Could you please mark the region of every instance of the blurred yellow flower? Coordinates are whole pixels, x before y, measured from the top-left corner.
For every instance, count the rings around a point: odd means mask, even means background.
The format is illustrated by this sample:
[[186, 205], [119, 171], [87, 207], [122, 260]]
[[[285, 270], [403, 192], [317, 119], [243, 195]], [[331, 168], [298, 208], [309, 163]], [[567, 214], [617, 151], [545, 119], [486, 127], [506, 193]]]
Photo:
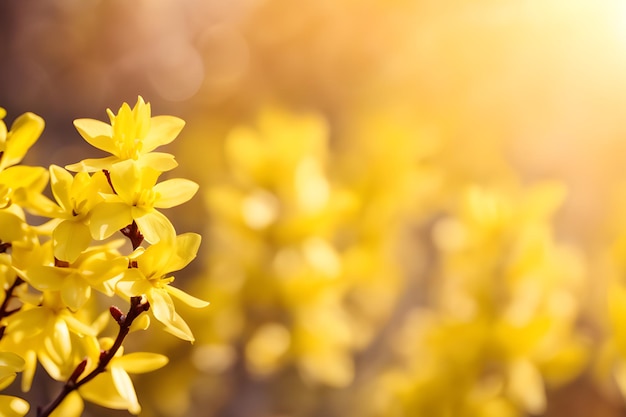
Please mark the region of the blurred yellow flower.
[[28, 412], [30, 408], [29, 404], [24, 400], [16, 397], [4, 395], [0, 395], [0, 410], [2, 410], [2, 417], [21, 417], [25, 416]]
[[[541, 184], [521, 193], [513, 187], [501, 191], [472, 186], [455, 205], [451, 213], [435, 223], [433, 238], [439, 250], [439, 272], [432, 308], [417, 313], [407, 322], [404, 335], [397, 342], [409, 369], [388, 371], [381, 385], [391, 392], [381, 394], [379, 415], [392, 416], [407, 414], [441, 416], [517, 416], [542, 414], [546, 408], [546, 387], [561, 384], [575, 377], [587, 361], [589, 344], [576, 328], [580, 305], [583, 260], [571, 248], [554, 240], [550, 226], [550, 217], [564, 196], [564, 189], [558, 184]], [[394, 410], [391, 414], [384, 411], [388, 405]]]
[[25, 364], [24, 360], [18, 355], [12, 352], [0, 352], [0, 390], [4, 389], [12, 383], [16, 376], [17, 372], [21, 372], [24, 368]]

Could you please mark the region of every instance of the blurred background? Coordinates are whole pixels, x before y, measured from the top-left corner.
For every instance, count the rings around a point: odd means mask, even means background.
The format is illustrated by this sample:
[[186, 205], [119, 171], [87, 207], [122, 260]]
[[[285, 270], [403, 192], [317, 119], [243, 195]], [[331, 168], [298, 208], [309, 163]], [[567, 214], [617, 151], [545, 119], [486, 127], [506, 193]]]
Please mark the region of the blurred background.
[[[201, 191], [190, 203], [168, 212], [179, 233], [193, 231], [204, 235], [198, 259], [176, 277], [178, 286], [212, 303], [205, 311], [182, 311], [198, 340], [189, 347], [155, 329], [129, 341], [129, 349], [167, 352], [172, 360], [166, 369], [135, 379], [145, 416], [295, 417], [501, 417], [514, 416], [613, 417], [626, 415], [622, 392], [626, 393], [626, 119], [626, 6], [620, 1], [512, 0], [460, 2], [449, 0], [229, 0], [60, 0], [41, 2], [6, 0], [0, 3], [0, 105], [8, 111], [7, 122], [30, 110], [46, 119], [46, 130], [24, 163], [66, 165], [98, 154], [74, 131], [72, 120], [86, 117], [106, 120], [106, 107], [116, 111], [123, 101], [135, 104], [138, 94], [151, 103], [153, 115], [172, 114], [187, 120], [186, 128], [169, 148], [181, 165], [169, 174], [201, 183]], [[113, 415], [94, 406], [86, 411], [89, 416]], [[54, 383], [34, 395], [59, 388]]]

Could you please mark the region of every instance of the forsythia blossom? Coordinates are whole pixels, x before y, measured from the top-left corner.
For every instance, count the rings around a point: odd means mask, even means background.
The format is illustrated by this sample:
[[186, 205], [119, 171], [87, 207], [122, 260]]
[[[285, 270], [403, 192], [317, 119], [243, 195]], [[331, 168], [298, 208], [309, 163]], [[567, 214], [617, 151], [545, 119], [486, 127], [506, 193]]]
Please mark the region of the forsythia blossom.
[[113, 166], [113, 170], [110, 174], [110, 180], [115, 194], [105, 195], [105, 202], [93, 208], [90, 226], [92, 235], [97, 239], [107, 238], [113, 233], [131, 223], [136, 222], [145, 239], [150, 243], [156, 243], [162, 238], [169, 238], [175, 234], [174, 229], [168, 218], [155, 208], [172, 208], [191, 199], [198, 189], [198, 185], [191, 181], [183, 179], [171, 179], [156, 184], [157, 179], [161, 172], [146, 166], [141, 166], [130, 160], [117, 163]]
[[472, 187], [463, 194], [452, 212], [435, 224], [433, 239], [439, 250], [437, 290], [431, 308], [417, 310], [407, 323], [406, 329], [396, 341], [402, 368], [386, 372], [374, 388], [378, 410], [365, 415], [396, 416], [415, 415], [473, 417], [514, 417], [543, 414], [546, 408], [546, 388], [565, 383], [580, 372], [587, 359], [588, 345], [575, 326], [580, 300], [582, 264], [580, 257], [570, 247], [556, 242], [548, 225], [548, 220], [563, 197], [563, 188], [554, 184], [543, 184], [526, 192], [498, 191]]
[[151, 306], [151, 310], [155, 318], [165, 325], [165, 330], [184, 340], [194, 341], [191, 331], [186, 323], [175, 310], [172, 298], [173, 297], [192, 307], [199, 308], [206, 307], [208, 303], [198, 299], [170, 285], [175, 279], [170, 274], [183, 268], [195, 258], [200, 242], [200, 236], [193, 233], [187, 233], [176, 237], [174, 242], [161, 241], [144, 250], [140, 250], [135, 256], [131, 255], [133, 267], [126, 270], [123, 277], [117, 284], [117, 290], [122, 294], [129, 297], [140, 293], [146, 296]]
[[141, 165], [151, 167], [162, 172], [170, 170], [177, 166], [173, 155], [165, 153], [152, 152], [155, 148], [173, 142], [184, 126], [184, 121], [176, 117], [170, 116], [159, 116], [151, 117], [151, 111], [150, 104], [146, 104], [141, 96], [132, 110], [129, 105], [124, 103], [116, 115], [108, 108], [107, 113], [110, 119], [110, 124], [91, 119], [79, 119], [74, 122], [75, 127], [84, 139], [95, 147], [112, 155], [101, 159], [87, 159], [66, 168], [72, 171], [82, 171], [93, 172], [101, 170], [110, 170], [113, 164], [121, 161], [132, 160], [137, 162]]
[[[151, 151], [174, 140], [184, 125], [181, 119], [171, 116], [151, 116], [150, 107], [140, 96], [134, 109], [124, 103], [116, 115], [108, 109], [111, 124], [89, 119], [76, 119], [75, 126], [86, 141], [112, 155], [102, 159], [88, 159], [67, 167], [76, 174], [54, 164], [48, 169], [18, 165], [43, 131], [43, 120], [30, 112], [18, 117], [9, 130], [3, 120], [7, 113], [0, 108], [0, 317], [0, 390], [10, 385], [18, 372], [22, 372], [22, 391], [29, 391], [38, 363], [54, 380], [63, 381], [65, 385], [49, 404], [38, 408], [37, 415], [79, 416], [83, 410], [83, 399], [114, 409], [125, 409], [136, 415], [141, 410], [129, 373], [149, 372], [166, 365], [168, 358], [157, 353], [135, 352], [124, 355], [122, 343], [129, 332], [148, 328], [150, 320], [144, 311], [151, 311], [170, 333], [189, 341], [194, 339], [190, 328], [174, 309], [172, 296], [197, 309], [208, 304], [172, 286], [171, 272], [180, 270], [195, 258], [201, 237], [193, 233], [177, 235], [173, 223], [159, 210], [185, 203], [197, 192], [198, 185], [187, 179], [170, 179], [157, 183], [159, 175], [177, 166], [173, 155]], [[0, 395], [0, 416], [24, 416], [30, 407], [24, 399]], [[106, 297], [119, 296], [131, 303], [127, 315], [114, 305], [102, 312], [102, 297], [93, 297], [94, 290]], [[111, 317], [120, 328], [116, 337], [102, 336]], [[24, 209], [49, 221], [35, 226], [29, 224]], [[128, 249], [123, 239], [107, 239], [116, 233], [129, 239], [132, 249]], [[49, 178], [53, 201], [42, 195]]]

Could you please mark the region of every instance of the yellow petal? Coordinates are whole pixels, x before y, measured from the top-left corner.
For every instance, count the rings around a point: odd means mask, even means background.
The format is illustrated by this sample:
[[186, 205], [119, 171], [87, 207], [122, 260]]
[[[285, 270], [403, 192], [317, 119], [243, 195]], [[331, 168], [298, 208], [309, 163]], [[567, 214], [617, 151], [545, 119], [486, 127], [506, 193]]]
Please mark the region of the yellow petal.
[[37, 353], [33, 350], [27, 350], [24, 354], [25, 364], [26, 362], [25, 369], [22, 374], [21, 387], [22, 392], [28, 392], [32, 386], [34, 376], [37, 366]]
[[110, 372], [104, 372], [95, 377], [95, 378], [79, 388], [80, 395], [86, 400], [101, 406], [113, 409], [127, 409], [130, 405], [127, 399], [121, 396], [116, 387]]
[[63, 284], [66, 277], [74, 271], [69, 268], [62, 268], [45, 265], [35, 265], [24, 271], [19, 271], [19, 274], [31, 285], [35, 288], [41, 291], [50, 290], [59, 290]]
[[132, 113], [135, 124], [136, 134], [135, 134], [137, 138], [144, 138], [147, 134], [150, 129], [152, 124], [151, 115], [151, 107], [150, 103], [146, 103], [141, 96], [139, 96], [137, 102], [133, 108]]
[[178, 135], [185, 125], [185, 122], [180, 118], [172, 116], [156, 116], [151, 118], [151, 125], [150, 130], [143, 140], [143, 152], [150, 152], [158, 147], [172, 142]]
[[18, 372], [23, 370], [25, 365], [24, 359], [15, 353], [11, 352], [0, 352], [0, 366], [11, 368], [15, 371]]
[[166, 153], [157, 152], [153, 152], [142, 155], [139, 159], [140, 164], [143, 166], [148, 166], [152, 168], [161, 172], [165, 172], [175, 168], [179, 165], [175, 160], [173, 155]]
[[52, 341], [56, 352], [60, 354], [62, 359], [66, 359], [70, 356], [72, 349], [71, 339], [70, 336], [69, 329], [66, 322], [59, 318], [54, 321], [54, 329]]
[[62, 403], [50, 414], [50, 417], [79, 417], [82, 415], [84, 408], [84, 404], [82, 399], [78, 392], [74, 391], [66, 396]]
[[201, 299], [194, 297], [179, 289], [169, 285], [164, 287], [167, 292], [172, 296], [178, 299], [186, 304], [191, 307], [196, 308], [202, 308], [207, 307], [210, 303]]
[[61, 296], [62, 300], [69, 309], [74, 312], [78, 311], [87, 301], [90, 297], [91, 293], [91, 288], [86, 281], [75, 274], [71, 274], [66, 279], [61, 290]]
[[130, 332], [131, 332], [148, 329], [150, 325], [150, 316], [145, 314], [142, 314], [134, 320], [132, 324], [131, 323]]
[[65, 374], [64, 376], [63, 371], [59, 365], [64, 362], [64, 359], [59, 356], [52, 346], [52, 342], [50, 338], [44, 338], [44, 348], [38, 350], [38, 358], [39, 362], [51, 378], [59, 381], [65, 379]]
[[69, 220], [65, 220], [56, 227], [53, 232], [54, 255], [57, 259], [73, 263], [88, 246], [91, 242], [92, 238], [89, 227], [83, 223]]
[[154, 289], [148, 295], [147, 293], [150, 304], [150, 308], [155, 318], [162, 323], [167, 325], [173, 318], [175, 311], [172, 299], [171, 298], [166, 291]]
[[12, 242], [25, 240], [27, 236], [27, 225], [20, 217], [8, 211], [0, 211], [0, 224], [2, 226], [0, 230], [0, 239], [3, 242]]
[[195, 339], [188, 325], [178, 313], [174, 312], [173, 318], [164, 325], [166, 325], [164, 329], [167, 332], [183, 340], [193, 343]]
[[[75, 333], [82, 336], [90, 336], [95, 337], [98, 333], [98, 332], [94, 325], [89, 325], [84, 323], [78, 319], [69, 312], [63, 315], [63, 319], [66, 323], [69, 329], [70, 329]], [[83, 338], [83, 343], [88, 343], [89, 338]], [[109, 313], [110, 312], [106, 311], [107, 319], [110, 317]]]
[[73, 181], [73, 176], [64, 169], [56, 165], [52, 165], [49, 167], [50, 177], [50, 185], [54, 196], [57, 202], [66, 213], [71, 213], [72, 207], [70, 199], [70, 187]]
[[46, 187], [48, 179], [48, 173], [45, 168], [41, 167], [19, 165], [10, 167], [1, 172], [0, 173], [0, 183], [9, 184], [14, 189], [23, 187], [30, 188], [32, 192], [41, 192]]
[[157, 184], [154, 186], [153, 190], [157, 193], [158, 197], [154, 203], [154, 207], [161, 208], [168, 208], [176, 206], [189, 201], [195, 194], [198, 190], [199, 187], [197, 183], [186, 179], [170, 179]]
[[168, 268], [169, 264], [171, 258], [175, 258], [172, 248], [171, 240], [163, 239], [157, 243], [149, 246], [141, 255], [137, 260], [139, 269], [148, 279], [153, 278], [160, 278], [172, 270]]
[[112, 130], [111, 126], [101, 121], [93, 119], [78, 119], [73, 122], [75, 127], [83, 138], [91, 145], [108, 153], [115, 154], [116, 150], [115, 145], [112, 139]]
[[139, 217], [132, 216], [137, 224], [146, 241], [152, 244], [156, 243], [163, 239], [166, 240], [173, 240], [173, 236], [175, 236], [175, 229], [167, 217], [161, 213], [155, 210], [153, 210]]
[[123, 368], [115, 364], [109, 367], [110, 369], [113, 381], [118, 392], [121, 396], [127, 400], [128, 404], [128, 411], [133, 414], [138, 414], [141, 410], [138, 401], [133, 383], [129, 376]]
[[0, 151], [4, 152], [6, 145], [6, 138], [8, 131], [6, 125], [4, 121], [0, 120]]
[[82, 276], [93, 284], [98, 284], [102, 282], [116, 277], [128, 269], [128, 260], [124, 257], [119, 257], [112, 259], [106, 259], [91, 257], [80, 264], [80, 270], [89, 272], [89, 277]]
[[167, 364], [169, 360], [166, 356], [157, 353], [139, 352], [130, 353], [115, 359], [115, 366], [121, 366], [127, 373], [142, 373], [154, 371], [161, 368]]
[[176, 237], [176, 256], [171, 257], [168, 265], [167, 272], [177, 271], [185, 267], [196, 257], [201, 241], [201, 235], [194, 233], [185, 233]]
[[[11, 333], [13, 339], [19, 343], [26, 338], [29, 337], [35, 336], [43, 331], [48, 319], [48, 314], [46, 309], [40, 307], [27, 310], [23, 310], [18, 312], [12, 316], [12, 320], [8, 323], [6, 331], [7, 334]], [[28, 358], [24, 357], [24, 358], [28, 363]]]
[[64, 166], [66, 169], [73, 172], [96, 172], [102, 170], [110, 170], [113, 164], [120, 161], [119, 157], [113, 156], [109, 156], [109, 157], [93, 159], [86, 159], [74, 164]]
[[164, 330], [183, 340], [189, 341], [193, 343], [195, 339], [189, 327], [179, 314], [175, 312], [173, 303], [168, 293], [163, 290], [158, 290], [154, 289], [148, 297], [150, 301], [151, 310], [155, 318], [163, 324], [165, 325]]
[[6, 147], [0, 161], [0, 170], [16, 164], [20, 162], [30, 148], [37, 140], [41, 134], [44, 128], [44, 122], [42, 118], [32, 113], [25, 113], [17, 118], [12, 125], [7, 137]]
[[131, 160], [126, 160], [115, 164], [112, 166], [110, 174], [111, 182], [115, 191], [122, 201], [129, 205], [132, 205], [136, 203], [135, 199], [137, 194], [141, 191], [142, 172], [137, 164]]
[[131, 268], [124, 274], [124, 278], [117, 282], [116, 287], [116, 291], [122, 295], [130, 298], [131, 297], [145, 295], [152, 291], [153, 287], [140, 272], [135, 268]]
[[25, 365], [25, 361], [21, 357], [14, 353], [10, 352], [0, 352], [0, 390], [2, 390], [9, 386], [15, 379], [18, 372], [24, 369]]
[[28, 402], [22, 399], [12, 396], [0, 395], [0, 409], [2, 412], [2, 417], [21, 417], [25, 416], [28, 412], [30, 408]]
[[109, 236], [132, 223], [131, 209], [126, 203], [104, 202], [95, 206], [91, 212], [89, 228], [93, 238], [97, 240], [102, 240], [109, 237]]
[[538, 369], [528, 359], [519, 359], [512, 363], [509, 370], [509, 378], [508, 392], [512, 399], [522, 406], [523, 410], [531, 414], [541, 414], [545, 411], [546, 403], [546, 398], [543, 381]]
[[11, 369], [10, 369], [6, 367], [0, 366], [0, 390], [3, 390], [12, 384], [15, 379], [17, 375], [17, 373]]
[[613, 375], [615, 379], [616, 384], [623, 398], [626, 398], [626, 363], [621, 360], [617, 360], [613, 369]]

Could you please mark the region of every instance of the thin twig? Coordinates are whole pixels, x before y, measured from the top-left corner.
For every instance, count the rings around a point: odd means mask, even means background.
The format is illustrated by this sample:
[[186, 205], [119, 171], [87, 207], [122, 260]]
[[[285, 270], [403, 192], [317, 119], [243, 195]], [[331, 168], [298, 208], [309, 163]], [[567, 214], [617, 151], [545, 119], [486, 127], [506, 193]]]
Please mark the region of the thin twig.
[[149, 303], [142, 300], [142, 297], [132, 297], [129, 303], [131, 303], [128, 314], [124, 315], [117, 307], [111, 307], [110, 312], [119, 325], [119, 331], [114, 343], [110, 349], [102, 352], [99, 359], [98, 366], [85, 377], [79, 381], [78, 379], [87, 366], [87, 358], [77, 365], [74, 371], [63, 387], [61, 391], [54, 400], [49, 403], [45, 408], [38, 407], [37, 412], [37, 417], [48, 417], [62, 402], [68, 395], [93, 379], [104, 371], [121, 346], [125, 338], [129, 333], [132, 322], [142, 313], [149, 309]]
[[18, 309], [7, 311], [8, 306], [10, 301], [13, 296], [13, 291], [20, 285], [25, 282], [19, 277], [16, 277], [13, 283], [5, 292], [5, 297], [0, 307], [0, 320], [16, 312]]

